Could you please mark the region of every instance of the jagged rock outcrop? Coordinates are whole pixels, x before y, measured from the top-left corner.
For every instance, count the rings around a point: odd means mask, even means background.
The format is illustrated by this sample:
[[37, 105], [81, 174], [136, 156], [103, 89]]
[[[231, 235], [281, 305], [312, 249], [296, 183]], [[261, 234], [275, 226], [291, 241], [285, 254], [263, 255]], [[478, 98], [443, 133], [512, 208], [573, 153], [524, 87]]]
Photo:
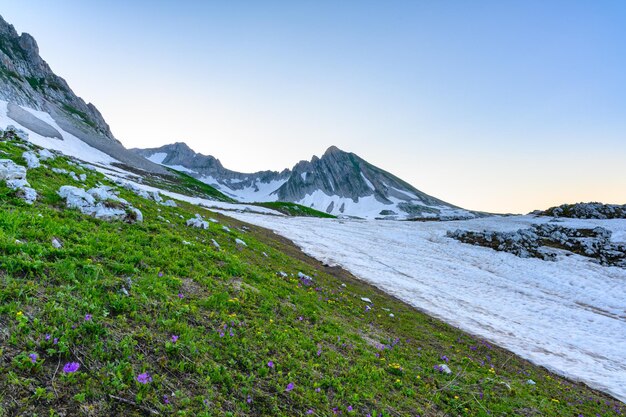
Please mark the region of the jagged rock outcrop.
[[447, 236], [468, 244], [487, 247], [500, 251], [508, 252], [523, 258], [537, 258], [545, 260], [556, 260], [558, 253], [555, 249], [562, 250], [591, 258], [602, 265], [626, 268], [626, 244], [611, 242], [611, 231], [601, 227], [597, 227], [593, 229], [579, 229], [550, 224], [534, 225], [530, 228], [509, 232], [486, 231], [478, 232], [468, 231], [459, 229], [447, 232]]
[[559, 206], [550, 208], [544, 211], [538, 210], [530, 213], [536, 215], [571, 218], [590, 219], [622, 219], [626, 218], [626, 204], [622, 205], [610, 204], [605, 204], [597, 202], [591, 202], [589, 203], [563, 204]]

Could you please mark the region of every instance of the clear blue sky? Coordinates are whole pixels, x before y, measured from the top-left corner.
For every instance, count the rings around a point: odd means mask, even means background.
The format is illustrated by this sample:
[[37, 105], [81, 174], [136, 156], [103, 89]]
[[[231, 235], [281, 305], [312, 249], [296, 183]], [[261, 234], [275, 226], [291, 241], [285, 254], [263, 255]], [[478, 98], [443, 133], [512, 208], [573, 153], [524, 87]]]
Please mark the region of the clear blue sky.
[[38, 41], [43, 58], [87, 101], [93, 102], [102, 112], [117, 137], [128, 147], [150, 147], [183, 140], [197, 151], [219, 157], [226, 167], [238, 170], [282, 169], [336, 144], [401, 177], [423, 191], [466, 208], [505, 212], [523, 212], [564, 202], [597, 200], [626, 203], [626, 1], [225, 1], [73, 1], [4, 0], [0, 13], [21, 32], [30, 32]]

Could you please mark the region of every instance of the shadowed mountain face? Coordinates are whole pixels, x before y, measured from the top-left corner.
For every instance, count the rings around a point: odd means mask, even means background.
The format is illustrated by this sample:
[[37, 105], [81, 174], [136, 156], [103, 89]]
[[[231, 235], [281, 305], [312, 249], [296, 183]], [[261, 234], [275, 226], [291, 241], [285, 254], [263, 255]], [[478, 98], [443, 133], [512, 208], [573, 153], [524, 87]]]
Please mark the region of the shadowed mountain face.
[[370, 218], [417, 218], [426, 217], [445, 218], [474, 217], [472, 213], [425, 194], [399, 178], [369, 163], [353, 153], [346, 152], [332, 146], [319, 159], [316, 155], [309, 161], [300, 161], [291, 170], [287, 169], [281, 172], [271, 171], [262, 171], [254, 173], [241, 173], [226, 169], [215, 157], [196, 153], [185, 144], [181, 142], [156, 148], [146, 149], [131, 149], [136, 153], [154, 162], [185, 171], [191, 175], [219, 189], [226, 194], [245, 202], [278, 201], [294, 202], [333, 214]]
[[152, 172], [167, 173], [164, 168], [138, 157], [124, 148], [113, 135], [108, 125], [96, 107], [76, 96], [64, 79], [56, 75], [41, 57], [37, 43], [33, 37], [26, 33], [18, 34], [13, 26], [9, 24], [0, 15], [0, 100], [8, 102], [8, 116], [21, 126], [47, 137], [55, 137], [62, 141], [61, 132], [51, 130], [52, 126], [45, 126], [45, 122], [38, 120], [19, 106], [48, 113], [63, 131], [76, 137], [89, 145], [110, 155], [124, 164]]

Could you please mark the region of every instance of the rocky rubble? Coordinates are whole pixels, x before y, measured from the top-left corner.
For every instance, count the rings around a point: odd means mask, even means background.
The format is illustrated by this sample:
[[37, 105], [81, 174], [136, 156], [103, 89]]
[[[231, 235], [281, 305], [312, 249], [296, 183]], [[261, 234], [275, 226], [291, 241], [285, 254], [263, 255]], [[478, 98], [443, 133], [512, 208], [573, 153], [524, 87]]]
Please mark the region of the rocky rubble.
[[521, 229], [514, 232], [503, 232], [489, 231], [475, 232], [458, 229], [452, 232], [448, 231], [447, 236], [465, 243], [491, 248], [495, 250], [508, 252], [523, 258], [537, 258], [545, 260], [557, 260], [558, 250], [562, 250], [569, 254], [573, 253], [591, 258], [600, 264], [606, 266], [616, 266], [626, 268], [626, 243], [611, 243], [611, 231], [600, 227], [592, 229], [575, 229], [552, 224], [543, 224], [535, 225], [528, 229]]
[[23, 166], [15, 164], [11, 159], [0, 159], [0, 180], [5, 181], [8, 188], [17, 191], [17, 195], [27, 203], [31, 204], [37, 199], [37, 193], [30, 185], [26, 179], [27, 168]]
[[535, 215], [572, 218], [589, 219], [614, 219], [618, 218], [622, 219], [626, 219], [626, 205], [604, 204], [596, 202], [587, 203], [565, 204], [556, 207], [552, 207], [544, 211], [537, 210], [531, 213]]
[[141, 188], [132, 182], [128, 182], [118, 178], [115, 181], [115, 183], [139, 196], [146, 199], [151, 200], [161, 205], [169, 207], [177, 207], [176, 203], [172, 200], [168, 200], [164, 201], [158, 191], [148, 191]]
[[203, 220], [202, 216], [198, 214], [196, 214], [194, 218], [191, 218], [186, 221], [186, 225], [190, 227], [200, 228], [203, 229], [207, 229], [209, 228], [209, 224], [207, 221]]
[[120, 220], [132, 223], [143, 221], [143, 216], [141, 212], [125, 200], [117, 196], [111, 187], [103, 186], [92, 188], [86, 191], [82, 188], [67, 185], [61, 187], [57, 193], [66, 200], [66, 206], [69, 208], [76, 208], [84, 214], [90, 215], [103, 220]]

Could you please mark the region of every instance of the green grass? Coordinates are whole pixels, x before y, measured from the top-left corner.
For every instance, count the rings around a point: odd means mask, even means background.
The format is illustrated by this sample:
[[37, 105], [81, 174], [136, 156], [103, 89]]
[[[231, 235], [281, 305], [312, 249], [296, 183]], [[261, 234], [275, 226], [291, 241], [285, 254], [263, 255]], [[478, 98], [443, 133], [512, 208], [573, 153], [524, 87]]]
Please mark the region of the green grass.
[[67, 112], [72, 115], [78, 116], [83, 122], [93, 128], [96, 128], [96, 125], [90, 118], [87, 114], [67, 104], [63, 104], [63, 109]]
[[184, 194], [190, 190], [193, 192], [201, 193], [211, 198], [226, 202], [235, 202], [237, 201], [225, 195], [213, 187], [185, 173], [171, 169], [168, 169], [178, 175], [178, 182], [180, 189]]
[[251, 204], [272, 209], [280, 212], [286, 215], [291, 216], [315, 217], [324, 218], [336, 218], [336, 216], [323, 212], [316, 210], [312, 208], [301, 205], [295, 203], [287, 202], [259, 202]]
[[[46, 166], [28, 171], [28, 180], [41, 196], [33, 206], [26, 205], [0, 181], [0, 416], [118, 415], [239, 416], [301, 416], [311, 409], [316, 417], [334, 415], [333, 408], [345, 415], [422, 416], [579, 416], [615, 416], [626, 411], [621, 404], [600, 393], [557, 376], [514, 355], [423, 314], [340, 271], [323, 267], [274, 234], [251, 225], [244, 233], [241, 222], [180, 202], [177, 208], [162, 207], [122, 189], [119, 194], [144, 213], [144, 223], [104, 222], [65, 208], [56, 192], [61, 185], [93, 186], [100, 182], [112, 185], [99, 174], [69, 164], [63, 157], [44, 163], [89, 175], [85, 184], [75, 183], [66, 175], [52, 173]], [[220, 220], [205, 230], [186, 227], [184, 221], [197, 213]], [[14, 142], [0, 141], [2, 154], [23, 165], [22, 150]], [[447, 375], [434, 369], [445, 355], [454, 374]], [[67, 374], [62, 370], [69, 361], [81, 364], [78, 372]], [[145, 385], [137, 381], [138, 376], [147, 371], [153, 380]], [[373, 299], [372, 309], [367, 312], [361, 296]], [[64, 243], [60, 250], [50, 245], [53, 237]], [[297, 278], [298, 271], [313, 277], [313, 282]], [[245, 240], [247, 247], [237, 248], [235, 238]], [[213, 238], [222, 246], [220, 251], [210, 243]]]

